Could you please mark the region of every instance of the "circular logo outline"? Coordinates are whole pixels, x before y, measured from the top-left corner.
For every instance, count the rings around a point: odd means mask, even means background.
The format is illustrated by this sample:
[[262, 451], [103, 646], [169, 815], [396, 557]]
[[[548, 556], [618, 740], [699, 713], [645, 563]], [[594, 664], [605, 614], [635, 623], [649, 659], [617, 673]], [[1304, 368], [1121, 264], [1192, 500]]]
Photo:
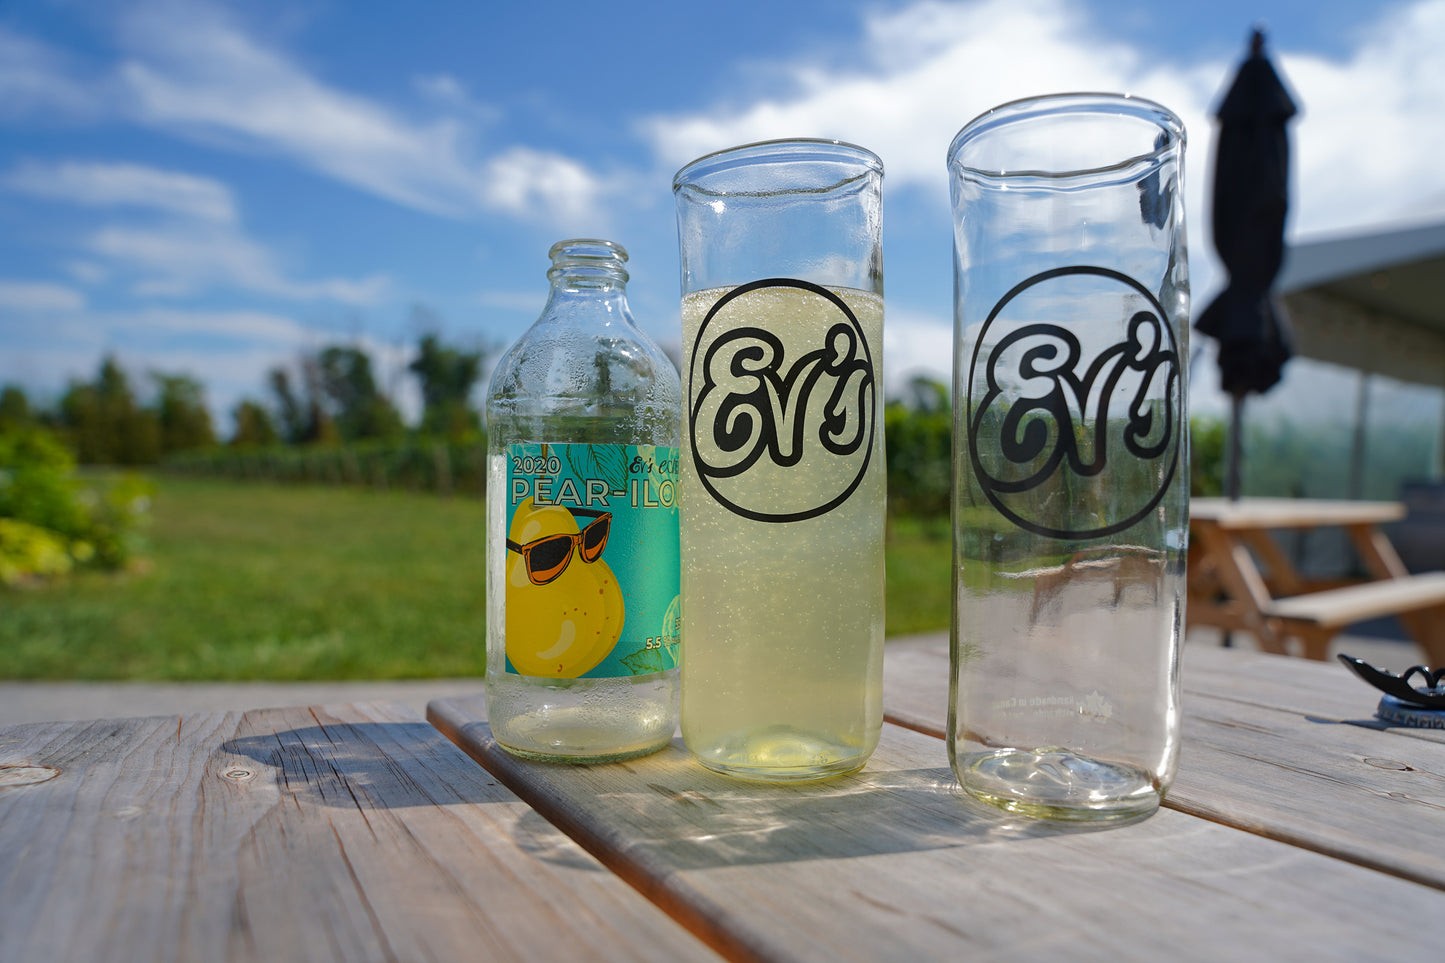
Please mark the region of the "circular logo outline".
[[862, 327], [853, 311], [835, 292], [815, 283], [799, 279], [778, 277], [752, 281], [734, 288], [719, 298], [704, 316], [693, 344], [689, 364], [689, 390], [695, 379], [699, 352], [709, 325], [724, 306], [742, 295], [766, 288], [797, 288], [823, 297], [840, 310], [853, 328], [864, 356], [873, 386], [873, 410], [868, 412], [869, 425], [863, 460], [856, 476], [840, 494], [818, 507], [797, 512], [777, 513], [762, 512], [739, 505], [727, 498], [713, 485], [700, 457], [697, 441], [697, 410], [699, 398], [689, 397], [689, 437], [693, 466], [701, 483], [717, 502], [735, 514], [755, 521], [777, 523], [801, 521], [827, 514], [848, 500], [861, 484], [870, 465], [877, 429], [877, 376], [870, 347]]
[[[1085, 265], [1073, 265], [1040, 272], [1017, 284], [997, 302], [982, 325], [971, 356], [967, 384], [967, 425], [969, 433], [969, 455], [975, 478], [990, 503], [1003, 515], [1019, 527], [1034, 534], [1061, 539], [1093, 538], [1116, 534], [1133, 526], [1154, 510], [1172, 485], [1179, 461], [1180, 443], [1175, 443], [1167, 472], [1161, 486], [1144, 507], [1124, 520], [1096, 528], [1078, 531], [1052, 528], [1023, 518], [1004, 504], [994, 491], [990, 474], [984, 470], [979, 453], [974, 421], [974, 388], [979, 356], [986, 332], [1007, 305], [1026, 290], [1054, 278], [1072, 275], [1093, 275], [1121, 282], [1142, 296], [1158, 316], [1161, 328], [1166, 332], [1177, 366], [1181, 366], [1178, 343], [1168, 313], [1154, 295], [1134, 278], [1110, 268]], [[1180, 415], [1184, 396], [1181, 370], [1176, 370], [1176, 379], [1179, 383]], [[1176, 414], [1173, 430], [1178, 431], [1181, 418]]]

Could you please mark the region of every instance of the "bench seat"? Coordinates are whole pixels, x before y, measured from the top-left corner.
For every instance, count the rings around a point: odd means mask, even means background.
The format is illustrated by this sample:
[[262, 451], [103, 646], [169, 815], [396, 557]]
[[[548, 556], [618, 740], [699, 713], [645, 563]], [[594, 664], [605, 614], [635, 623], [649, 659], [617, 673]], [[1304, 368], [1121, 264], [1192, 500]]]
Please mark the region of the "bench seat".
[[1281, 634], [1299, 637], [1304, 642], [1307, 658], [1326, 659], [1329, 640], [1348, 624], [1384, 616], [1398, 616], [1420, 620], [1424, 633], [1417, 633], [1435, 665], [1445, 664], [1445, 572], [1427, 572], [1298, 595], [1273, 601], [1263, 613], [1276, 622]]

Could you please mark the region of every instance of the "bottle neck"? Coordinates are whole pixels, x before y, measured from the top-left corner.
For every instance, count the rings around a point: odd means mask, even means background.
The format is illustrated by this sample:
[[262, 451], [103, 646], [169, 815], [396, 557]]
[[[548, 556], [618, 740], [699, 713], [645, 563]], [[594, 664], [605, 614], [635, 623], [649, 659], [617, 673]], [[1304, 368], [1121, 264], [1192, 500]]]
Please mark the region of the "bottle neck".
[[574, 292], [594, 297], [607, 292], [625, 295], [625, 286], [629, 276], [624, 266], [628, 256], [623, 246], [610, 241], [593, 239], [573, 239], [556, 243], [549, 252], [552, 262], [547, 276], [552, 283], [552, 298]]

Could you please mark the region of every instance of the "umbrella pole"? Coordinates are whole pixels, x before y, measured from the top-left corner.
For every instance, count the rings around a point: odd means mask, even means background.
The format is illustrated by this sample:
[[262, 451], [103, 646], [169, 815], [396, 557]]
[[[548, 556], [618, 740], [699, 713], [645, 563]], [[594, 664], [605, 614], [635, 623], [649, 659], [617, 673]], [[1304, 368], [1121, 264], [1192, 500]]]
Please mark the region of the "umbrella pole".
[[1242, 444], [1242, 416], [1244, 392], [1232, 393], [1232, 405], [1229, 449], [1227, 461], [1226, 490], [1227, 497], [1232, 501], [1237, 501], [1240, 496], [1240, 468]]

